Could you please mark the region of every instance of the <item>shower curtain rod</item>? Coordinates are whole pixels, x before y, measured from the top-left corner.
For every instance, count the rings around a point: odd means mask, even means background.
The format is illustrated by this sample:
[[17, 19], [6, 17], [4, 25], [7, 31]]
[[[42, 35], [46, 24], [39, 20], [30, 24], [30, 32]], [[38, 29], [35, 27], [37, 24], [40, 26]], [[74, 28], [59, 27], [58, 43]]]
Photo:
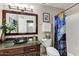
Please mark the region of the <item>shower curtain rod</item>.
[[74, 7], [79, 4], [79, 3], [77, 3], [73, 5], [65, 10], [62, 11], [57, 14], [58, 15], [63, 12], [65, 12], [70, 9]]

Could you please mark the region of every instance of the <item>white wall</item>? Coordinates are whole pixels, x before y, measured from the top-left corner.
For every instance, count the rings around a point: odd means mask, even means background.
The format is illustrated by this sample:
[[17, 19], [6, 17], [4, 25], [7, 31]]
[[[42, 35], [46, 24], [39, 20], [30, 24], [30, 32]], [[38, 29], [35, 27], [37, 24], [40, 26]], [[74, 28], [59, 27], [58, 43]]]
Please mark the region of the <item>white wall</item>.
[[67, 16], [66, 23], [66, 29], [67, 43], [67, 51], [72, 54], [76, 56], [77, 54], [79, 57], [79, 13], [75, 13], [77, 14], [73, 14], [69, 16]]

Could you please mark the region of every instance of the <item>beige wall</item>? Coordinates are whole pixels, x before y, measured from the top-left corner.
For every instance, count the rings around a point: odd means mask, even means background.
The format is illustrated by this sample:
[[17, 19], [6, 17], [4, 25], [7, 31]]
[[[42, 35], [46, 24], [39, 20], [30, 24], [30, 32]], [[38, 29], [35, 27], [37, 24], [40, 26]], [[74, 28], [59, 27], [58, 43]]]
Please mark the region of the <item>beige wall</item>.
[[[39, 40], [42, 39], [44, 35], [43, 34], [45, 34], [42, 32], [42, 24], [43, 24], [43, 14], [45, 11], [46, 13], [50, 13], [50, 22], [51, 24], [53, 23], [54, 24], [54, 18], [53, 17], [61, 11], [61, 9], [55, 8], [56, 7], [44, 6], [44, 5], [40, 5], [40, 4], [34, 4], [32, 3], [32, 4], [27, 4], [27, 5], [33, 5], [34, 6], [34, 12], [32, 12], [38, 14], [38, 35], [37, 36], [39, 37]], [[10, 9], [8, 7], [6, 4], [3, 5], [3, 9]], [[51, 34], [52, 38], [55, 37]], [[26, 35], [23, 35], [23, 36], [26, 36]], [[54, 31], [54, 29], [52, 29]], [[31, 36], [30, 34], [29, 36]], [[35, 36], [35, 35], [32, 35]], [[9, 36], [9, 37], [11, 37]], [[54, 26], [54, 25], [53, 25]], [[22, 36], [22, 35], [21, 35]], [[28, 35], [27, 36], [28, 36]]]

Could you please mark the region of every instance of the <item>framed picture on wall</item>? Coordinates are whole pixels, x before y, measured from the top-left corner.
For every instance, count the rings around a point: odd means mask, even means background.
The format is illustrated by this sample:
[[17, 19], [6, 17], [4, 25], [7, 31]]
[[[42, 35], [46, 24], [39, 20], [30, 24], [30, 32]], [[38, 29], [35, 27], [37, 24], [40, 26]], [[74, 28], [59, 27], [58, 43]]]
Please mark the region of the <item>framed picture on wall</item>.
[[43, 22], [50, 22], [50, 14], [48, 13], [43, 13]]

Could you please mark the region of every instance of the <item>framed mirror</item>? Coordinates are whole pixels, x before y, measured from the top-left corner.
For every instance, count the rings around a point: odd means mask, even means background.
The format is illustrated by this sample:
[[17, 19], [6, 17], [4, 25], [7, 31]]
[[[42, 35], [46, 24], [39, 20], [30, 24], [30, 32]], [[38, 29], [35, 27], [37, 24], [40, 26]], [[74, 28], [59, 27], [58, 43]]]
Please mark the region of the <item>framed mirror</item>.
[[23, 12], [11, 11], [7, 10], [3, 10], [2, 14], [3, 12], [2, 17], [3, 18], [2, 21], [3, 26], [5, 24], [7, 28], [6, 29], [5, 34], [8, 35], [21, 35], [34, 34], [38, 34], [38, 15], [36, 14], [29, 13]]

